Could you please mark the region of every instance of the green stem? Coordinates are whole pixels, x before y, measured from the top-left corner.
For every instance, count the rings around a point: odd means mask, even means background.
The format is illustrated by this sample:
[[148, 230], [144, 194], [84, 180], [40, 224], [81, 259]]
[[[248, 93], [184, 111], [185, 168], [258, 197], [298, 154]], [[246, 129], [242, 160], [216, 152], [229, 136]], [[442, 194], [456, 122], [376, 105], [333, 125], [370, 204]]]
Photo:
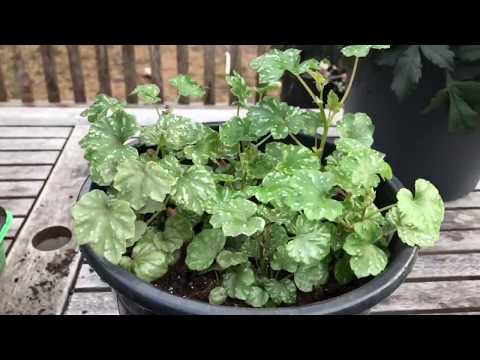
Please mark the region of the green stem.
[[154, 106], [155, 109], [159, 118], [161, 117], [161, 115], [157, 106]]
[[272, 134], [269, 134], [268, 136], [258, 143], [254, 145], [256, 146], [254, 147], [258, 148], [267, 141], [272, 138]]
[[359, 59], [357, 56], [355, 59], [354, 65], [350, 79], [345, 93], [340, 103], [343, 106], [351, 91], [352, 85], [357, 71], [359, 60]]
[[159, 159], [159, 155], [161, 151], [161, 148], [158, 144], [156, 151], [155, 156], [156, 154], [156, 158], [157, 160]]
[[297, 137], [296, 139], [296, 136], [292, 134], [289, 134], [289, 135], [298, 145], [303, 146], [304, 146], [298, 139]]
[[318, 107], [320, 101], [315, 95], [308, 85], [303, 79], [301, 76], [297, 75], [295, 75], [296, 77], [308, 93], [311, 97], [314, 102]]
[[398, 204], [394, 204], [387, 206], [380, 209], [377, 211], [382, 212], [388, 210], [396, 206]]
[[146, 223], [147, 226], [149, 226], [153, 221], [154, 220], [158, 217], [163, 210], [159, 211], [158, 211], [155, 213], [154, 214]]
[[236, 116], [239, 117], [240, 113], [240, 103], [238, 103], [237, 106], [237, 111]]

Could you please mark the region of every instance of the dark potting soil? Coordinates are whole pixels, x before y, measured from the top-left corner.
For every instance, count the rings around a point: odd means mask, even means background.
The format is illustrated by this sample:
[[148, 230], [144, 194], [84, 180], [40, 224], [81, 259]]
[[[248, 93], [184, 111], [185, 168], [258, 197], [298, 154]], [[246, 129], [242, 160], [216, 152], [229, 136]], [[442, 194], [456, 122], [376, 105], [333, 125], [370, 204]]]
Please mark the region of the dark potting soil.
[[[173, 267], [172, 267], [166, 275], [151, 284], [157, 288], [176, 296], [209, 303], [208, 302], [209, 293], [214, 288], [221, 285], [221, 274], [217, 274], [213, 271], [203, 274], [189, 270], [183, 260], [181, 260]], [[304, 293], [297, 290], [297, 300], [295, 304], [287, 305], [282, 305], [279, 307], [284, 307], [306, 305], [338, 296], [353, 290], [368, 282], [368, 279], [356, 280], [345, 286], [341, 286], [331, 276], [329, 282], [325, 285], [309, 293]], [[236, 307], [251, 307], [242, 301], [228, 298], [224, 305]]]

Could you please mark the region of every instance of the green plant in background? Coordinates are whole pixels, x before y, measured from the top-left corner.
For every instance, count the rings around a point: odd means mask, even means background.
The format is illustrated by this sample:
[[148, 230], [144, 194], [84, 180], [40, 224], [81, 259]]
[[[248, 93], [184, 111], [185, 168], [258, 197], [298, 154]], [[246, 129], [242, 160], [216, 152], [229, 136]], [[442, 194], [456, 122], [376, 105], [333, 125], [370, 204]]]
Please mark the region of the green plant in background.
[[8, 233], [13, 220], [13, 218], [12, 214], [8, 211], [1, 207], [0, 208], [0, 271], [2, 270], [5, 264], [5, 255], [4, 239], [7, 235]]
[[422, 75], [422, 66], [426, 60], [446, 72], [446, 81], [445, 88], [440, 89], [429, 105], [426, 104], [425, 114], [441, 106], [446, 106], [449, 110], [449, 128], [451, 132], [466, 133], [476, 130], [480, 125], [480, 80], [480, 45], [398, 45], [378, 55], [375, 61], [378, 65], [392, 67], [394, 73], [391, 87], [400, 101], [413, 94], [415, 89], [421, 81]]
[[[290, 49], [285, 51], [273, 50], [250, 63], [262, 83], [258, 89], [249, 87], [239, 73], [229, 77], [228, 82], [238, 100], [238, 107], [246, 109], [246, 116], [235, 116], [215, 130], [174, 113], [171, 109], [158, 111], [158, 120], [154, 125], [141, 127], [119, 101], [101, 95], [85, 113], [91, 123], [90, 131], [81, 141], [93, 181], [104, 188], [85, 193], [73, 209], [74, 229], [79, 244], [88, 244], [98, 253], [114, 264], [118, 264], [145, 281], [152, 282], [164, 276], [173, 265], [184, 261], [190, 272], [215, 272], [217, 281], [209, 297], [211, 304], [222, 304], [229, 298], [243, 301], [253, 307], [269, 307], [295, 303], [299, 292], [310, 292], [326, 284], [332, 278], [343, 286], [356, 279], [379, 275], [387, 266], [389, 259], [388, 245], [396, 231], [403, 242], [412, 246], [431, 246], [437, 241], [444, 214], [444, 204], [434, 185], [423, 179], [417, 181], [415, 194], [404, 188], [397, 195], [398, 203], [379, 209], [375, 204], [375, 189], [381, 182], [392, 178], [392, 170], [384, 160], [384, 155], [372, 149], [374, 126], [366, 113], [346, 114], [338, 127], [340, 135], [334, 153], [325, 157], [325, 145], [334, 116], [341, 110], [350, 91], [354, 74], [343, 99], [330, 91], [327, 102], [322, 101], [322, 92], [328, 81], [319, 71], [320, 63], [315, 60], [300, 61], [300, 50]], [[257, 104], [249, 105], [248, 97], [276, 83], [287, 72], [299, 79], [318, 107], [318, 111], [309, 111], [291, 106], [265, 94]], [[183, 96], [203, 96], [200, 85], [182, 75], [171, 82]], [[388, 45], [353, 45], [343, 49], [344, 56], [353, 56], [356, 64], [371, 51], [388, 48]], [[141, 85], [134, 92], [147, 103], [159, 102], [158, 89], [153, 85]], [[301, 77], [305, 72], [314, 78], [320, 95], [316, 97]], [[300, 143], [297, 134], [308, 134], [316, 138], [312, 149]], [[137, 147], [130, 145], [133, 138], [140, 139]], [[316, 132], [323, 127], [323, 133], [319, 139]]]

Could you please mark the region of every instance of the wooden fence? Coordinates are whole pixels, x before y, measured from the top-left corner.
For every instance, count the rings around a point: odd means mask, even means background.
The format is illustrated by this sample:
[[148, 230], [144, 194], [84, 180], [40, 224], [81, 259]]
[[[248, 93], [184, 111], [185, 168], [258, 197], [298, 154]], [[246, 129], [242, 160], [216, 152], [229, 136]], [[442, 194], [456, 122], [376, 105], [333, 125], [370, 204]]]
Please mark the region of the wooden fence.
[[[56, 69], [56, 59], [53, 45], [40, 45], [39, 49], [47, 94], [48, 102], [54, 104], [62, 104], [60, 93], [58, 75]], [[80, 55], [80, 45], [65, 45], [67, 52], [74, 103], [85, 103], [94, 99], [87, 99], [82, 61]], [[14, 62], [13, 67], [14, 77], [18, 91], [18, 96], [24, 104], [31, 104], [35, 101], [32, 89], [32, 83], [22, 55], [21, 46], [11, 45]], [[207, 90], [203, 100], [204, 105], [214, 105], [218, 102], [215, 89], [216, 74], [215, 45], [203, 45], [203, 57], [204, 63], [203, 84]], [[137, 84], [135, 45], [122, 45], [122, 56], [123, 78], [125, 86], [125, 99], [130, 104], [138, 104], [138, 99], [136, 95], [129, 95]], [[112, 85], [109, 61], [109, 47], [105, 45], [95, 45], [95, 53], [98, 83], [98, 92], [112, 96]], [[164, 99], [164, 80], [162, 76], [162, 45], [149, 45], [148, 50], [150, 61], [150, 82], [154, 83], [160, 87], [160, 97]], [[177, 73], [182, 74], [188, 73], [191, 65], [189, 58], [189, 45], [176, 45], [176, 51]], [[228, 45], [228, 50], [230, 57], [230, 72], [236, 71], [242, 73], [242, 59], [240, 45]], [[4, 74], [0, 66], [0, 102], [5, 102], [9, 100]], [[268, 50], [269, 45], [257, 45], [257, 56], [262, 54]], [[189, 104], [190, 99], [182, 97], [178, 100], [180, 104]], [[235, 100], [229, 95], [228, 103], [231, 104]]]

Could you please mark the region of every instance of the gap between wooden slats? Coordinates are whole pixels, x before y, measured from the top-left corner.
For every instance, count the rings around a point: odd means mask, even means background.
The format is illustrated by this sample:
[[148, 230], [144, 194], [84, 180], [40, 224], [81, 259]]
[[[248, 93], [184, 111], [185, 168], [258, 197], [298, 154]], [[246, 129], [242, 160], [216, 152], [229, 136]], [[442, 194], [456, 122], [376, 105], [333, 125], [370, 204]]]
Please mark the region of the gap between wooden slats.
[[30, 165], [49, 165], [54, 164], [60, 152], [58, 151], [0, 151], [0, 165], [23, 165], [21, 164]]
[[57, 76], [55, 59], [52, 45], [40, 45], [39, 49], [40, 51], [42, 61], [45, 80], [47, 92], [48, 101], [51, 103], [60, 103], [60, 93]]
[[[176, 46], [177, 54], [177, 73], [180, 74], [185, 74], [185, 75], [189, 73], [189, 52], [188, 45], [178, 45]], [[190, 103], [190, 99], [187, 97], [181, 96], [179, 99], [178, 103], [181, 104], [185, 104], [185, 105]]]
[[45, 180], [48, 176], [52, 167], [51, 165], [38, 165], [36, 166], [0, 166], [0, 181], [7, 181], [38, 180]]

